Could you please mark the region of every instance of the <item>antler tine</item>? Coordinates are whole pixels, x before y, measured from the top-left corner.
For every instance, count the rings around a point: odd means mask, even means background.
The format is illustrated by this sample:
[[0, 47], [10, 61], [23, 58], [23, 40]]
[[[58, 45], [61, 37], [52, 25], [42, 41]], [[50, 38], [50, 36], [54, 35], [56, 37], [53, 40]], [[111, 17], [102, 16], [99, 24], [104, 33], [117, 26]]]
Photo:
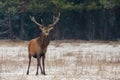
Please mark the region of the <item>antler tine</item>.
[[59, 21], [60, 13], [61, 12], [59, 12], [57, 17], [53, 16], [53, 23], [49, 25], [51, 27], [52, 25], [52, 27]]
[[41, 23], [44, 24], [43, 19], [41, 19]]
[[60, 12], [59, 12], [57, 17], [53, 16], [53, 21], [58, 18], [60, 17]]
[[61, 13], [59, 11], [58, 16], [59, 18], [61, 14]]
[[39, 26], [42, 27], [40, 26], [44, 26], [40, 24], [35, 20], [34, 16], [30, 16], [30, 19]]

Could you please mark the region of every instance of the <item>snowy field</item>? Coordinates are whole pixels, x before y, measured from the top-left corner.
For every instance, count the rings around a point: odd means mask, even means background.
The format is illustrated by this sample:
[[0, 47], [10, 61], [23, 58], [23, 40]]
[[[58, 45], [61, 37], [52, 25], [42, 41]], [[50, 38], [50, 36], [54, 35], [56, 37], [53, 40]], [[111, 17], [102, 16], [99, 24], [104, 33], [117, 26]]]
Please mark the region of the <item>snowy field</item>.
[[28, 53], [27, 50], [28, 52], [27, 46], [28, 42], [20, 42], [4, 41], [0, 41], [0, 80], [120, 80], [120, 42], [108, 42], [92, 41], [94, 42], [86, 41], [79, 41], [72, 40], [68, 41], [52, 41], [49, 46], [46, 55], [46, 59], [45, 63], [46, 67], [46, 73], [47, 75], [43, 76], [45, 75], [40, 74], [40, 70], [38, 76], [35, 75], [36, 71], [37, 60], [33, 58], [32, 59], [29, 75], [26, 75], [28, 63], [28, 56], [27, 58]]

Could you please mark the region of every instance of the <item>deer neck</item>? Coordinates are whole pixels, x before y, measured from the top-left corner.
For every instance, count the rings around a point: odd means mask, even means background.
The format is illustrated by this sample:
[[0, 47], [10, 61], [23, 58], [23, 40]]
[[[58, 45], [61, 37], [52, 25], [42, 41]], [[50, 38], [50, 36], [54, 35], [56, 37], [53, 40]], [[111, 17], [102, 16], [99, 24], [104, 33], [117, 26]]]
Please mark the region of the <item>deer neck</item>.
[[42, 31], [39, 37], [40, 38], [44, 41], [44, 40], [49, 39], [49, 35], [45, 35]]
[[42, 49], [47, 48], [48, 44], [49, 46], [50, 40], [49, 35], [46, 36], [42, 31], [38, 39], [38, 42], [39, 44]]

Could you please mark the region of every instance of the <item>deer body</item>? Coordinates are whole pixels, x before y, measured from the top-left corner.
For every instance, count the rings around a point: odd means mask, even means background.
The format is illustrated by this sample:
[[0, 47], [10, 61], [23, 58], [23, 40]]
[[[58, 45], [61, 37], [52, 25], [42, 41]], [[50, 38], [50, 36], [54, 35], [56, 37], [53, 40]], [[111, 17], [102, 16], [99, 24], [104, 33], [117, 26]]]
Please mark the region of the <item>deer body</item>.
[[42, 33], [40, 36], [34, 39], [32, 39], [29, 43], [28, 48], [29, 54], [30, 52], [29, 56], [33, 56], [34, 58], [38, 58], [36, 57], [38, 53], [40, 56], [44, 55], [46, 55], [42, 53], [46, 53], [47, 49], [48, 44], [49, 46], [50, 41], [49, 36], [46, 36]]
[[[29, 42], [28, 47], [28, 51], [29, 55], [28, 53], [29, 61], [27, 73], [27, 76], [29, 74], [29, 70], [31, 62], [31, 57], [33, 57], [37, 59], [37, 68], [36, 75], [38, 75], [38, 70], [40, 66], [41, 72], [41, 73], [45, 75], [45, 58], [47, 50], [47, 48], [50, 42], [49, 34], [50, 30], [52, 30], [54, 25], [58, 22], [60, 14], [59, 15], [58, 17], [54, 17], [54, 23], [49, 25], [48, 27], [45, 27], [37, 22], [34, 17], [30, 17], [32, 21], [36, 23], [38, 25], [42, 32], [41, 33], [39, 36], [39, 37], [33, 39]], [[42, 66], [41, 64], [42, 61]]]

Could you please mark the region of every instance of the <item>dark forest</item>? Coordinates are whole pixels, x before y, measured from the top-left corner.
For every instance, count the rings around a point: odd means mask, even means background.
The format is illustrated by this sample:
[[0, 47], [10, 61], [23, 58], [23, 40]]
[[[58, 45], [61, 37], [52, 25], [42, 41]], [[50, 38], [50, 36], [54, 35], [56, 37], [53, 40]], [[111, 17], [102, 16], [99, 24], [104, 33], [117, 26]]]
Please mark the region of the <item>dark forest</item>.
[[[42, 24], [47, 25], [53, 22], [53, 16], [56, 16], [59, 12], [61, 13], [60, 20], [56, 25], [54, 30], [52, 31], [50, 37], [51, 35], [52, 40], [58, 40], [71, 39], [90, 40], [120, 40], [120, 1], [118, 0], [0, 0], [0, 39], [12, 39], [29, 40], [36, 37], [40, 34], [40, 30], [39, 30], [37, 25], [32, 22], [29, 17], [30, 16], [34, 16], [37, 20], [38, 22]], [[43, 19], [43, 21], [40, 20]]]

